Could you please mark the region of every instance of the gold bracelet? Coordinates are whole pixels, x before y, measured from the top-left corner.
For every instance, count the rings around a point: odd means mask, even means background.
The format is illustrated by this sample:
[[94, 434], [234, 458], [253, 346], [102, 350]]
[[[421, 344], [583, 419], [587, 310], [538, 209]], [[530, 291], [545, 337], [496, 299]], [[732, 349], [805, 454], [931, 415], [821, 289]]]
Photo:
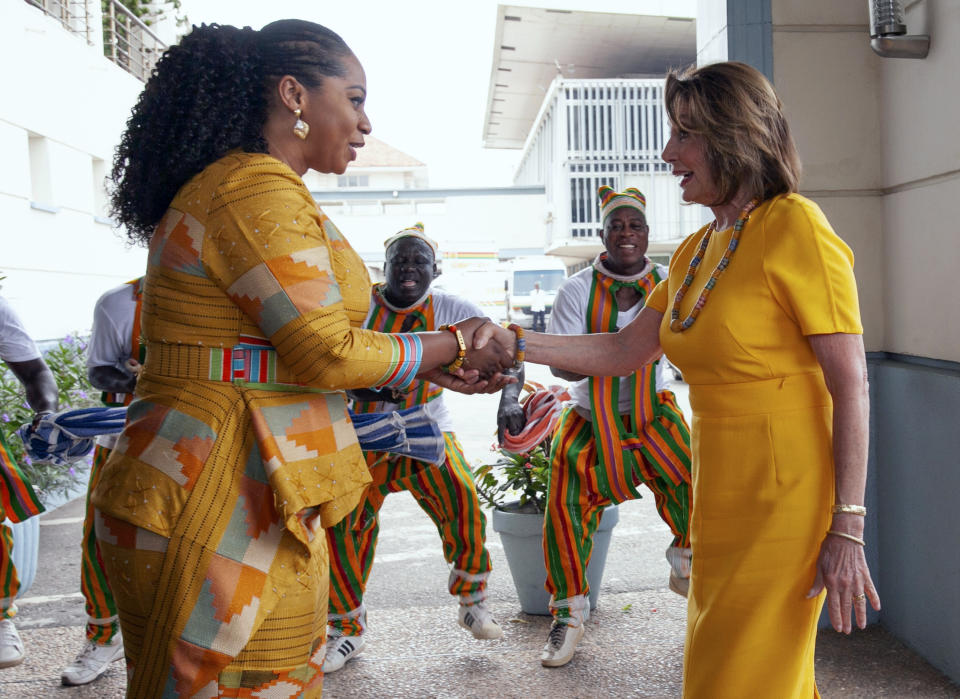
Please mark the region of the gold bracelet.
[[833, 530], [828, 530], [826, 534], [836, 536], [855, 542], [861, 546], [865, 547], [866, 543], [864, 540], [853, 535]]
[[449, 331], [454, 334], [458, 345], [457, 357], [448, 365], [440, 367], [446, 373], [452, 373], [460, 369], [466, 356], [467, 348], [461, 331], [453, 324], [443, 324], [437, 330], [444, 331]]
[[868, 512], [864, 506], [844, 504], [834, 504], [832, 511], [835, 514], [850, 514], [865, 517]]

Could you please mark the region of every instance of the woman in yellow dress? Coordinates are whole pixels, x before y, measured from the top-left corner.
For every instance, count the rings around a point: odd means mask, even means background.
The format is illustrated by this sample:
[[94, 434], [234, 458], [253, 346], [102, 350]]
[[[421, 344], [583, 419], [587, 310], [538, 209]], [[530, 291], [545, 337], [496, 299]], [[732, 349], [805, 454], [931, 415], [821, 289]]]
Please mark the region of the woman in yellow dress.
[[330, 220], [317, 207], [300, 177], [309, 169], [342, 174], [372, 128], [364, 110], [366, 87], [361, 64], [338, 35], [314, 23], [283, 19], [258, 31], [215, 25], [198, 27], [164, 54], [132, 114], [113, 165], [113, 210], [132, 241], [149, 244], [141, 326], [147, 355], [125, 427], [93, 493], [98, 543], [119, 607], [131, 697], [318, 697], [321, 692], [328, 591], [326, 529], [354, 509], [371, 478], [347, 412], [344, 388], [407, 387], [417, 375], [458, 390], [500, 389], [502, 376], [487, 383], [459, 370], [463, 362], [486, 376], [514, 362], [500, 347], [484, 354], [463, 350], [481, 319], [429, 333], [387, 335], [360, 329], [370, 303], [370, 283], [364, 264]]
[[[730, 61], [668, 76], [665, 95], [672, 135], [662, 155], [680, 181], [684, 200], [710, 206], [716, 220], [684, 241], [672, 259], [668, 278], [654, 289], [635, 321], [616, 334], [561, 336], [528, 334], [525, 338], [526, 359], [579, 373], [620, 376], [665, 352], [690, 384], [693, 462], [692, 565], [684, 671], [684, 697], [743, 697], [808, 698], [818, 696], [814, 678], [814, 643], [824, 590], [834, 629], [849, 634], [851, 606], [860, 629], [866, 625], [866, 600], [879, 610], [879, 600], [864, 557], [863, 534], [869, 409], [866, 371], [852, 254], [814, 203], [796, 194], [801, 165], [778, 99], [767, 79], [751, 67]], [[509, 344], [511, 333], [490, 324], [477, 333], [477, 343], [492, 335]]]

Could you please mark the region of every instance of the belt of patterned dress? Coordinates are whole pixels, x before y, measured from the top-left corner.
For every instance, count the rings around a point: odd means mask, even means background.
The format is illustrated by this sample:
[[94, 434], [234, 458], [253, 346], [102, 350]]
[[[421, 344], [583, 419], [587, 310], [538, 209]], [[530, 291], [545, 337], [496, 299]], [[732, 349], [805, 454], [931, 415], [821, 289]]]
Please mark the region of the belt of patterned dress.
[[225, 382], [261, 390], [322, 392], [327, 393], [334, 392], [298, 383], [296, 376], [284, 365], [277, 352], [267, 341], [257, 338], [241, 337], [238, 344], [229, 348], [179, 343], [147, 342], [147, 370], [153, 375], [201, 381]]

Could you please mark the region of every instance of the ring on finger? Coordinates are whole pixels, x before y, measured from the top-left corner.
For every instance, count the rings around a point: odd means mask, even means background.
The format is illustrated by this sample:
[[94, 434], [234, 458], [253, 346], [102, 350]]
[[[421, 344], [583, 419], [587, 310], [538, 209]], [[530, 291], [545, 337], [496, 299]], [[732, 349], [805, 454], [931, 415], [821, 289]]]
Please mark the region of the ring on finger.
[[866, 597], [866, 593], [861, 593], [855, 596], [854, 595], [853, 600], [857, 602], [861, 602], [865, 601]]

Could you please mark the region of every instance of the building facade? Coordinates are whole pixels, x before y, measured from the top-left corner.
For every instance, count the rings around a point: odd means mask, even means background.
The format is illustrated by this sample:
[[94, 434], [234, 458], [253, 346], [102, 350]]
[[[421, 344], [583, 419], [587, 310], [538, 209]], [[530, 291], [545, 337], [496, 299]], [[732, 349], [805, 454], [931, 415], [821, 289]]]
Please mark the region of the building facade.
[[311, 191], [356, 190], [388, 190], [423, 189], [429, 186], [428, 168], [426, 164], [371, 135], [366, 135], [364, 147], [358, 150], [356, 160], [349, 165], [347, 171], [341, 175], [322, 173], [311, 170], [304, 175], [304, 182]]
[[634, 186], [647, 196], [647, 221], [650, 227], [651, 255], [668, 255], [682, 238], [701, 224], [701, 208], [683, 205], [675, 179], [660, 156], [669, 134], [669, 125], [663, 109], [663, 79], [570, 79], [557, 76], [552, 83], [526, 144], [516, 176], [517, 185], [543, 184], [546, 196], [545, 247], [548, 254], [560, 256], [571, 265], [593, 257], [602, 250], [602, 228], [597, 191], [602, 184], [619, 191]]
[[106, 19], [100, 2], [33, 0], [5, 3], [0, 28], [0, 62], [4, 67], [4, 88], [0, 96], [0, 150], [4, 155], [0, 176], [0, 217], [4, 221], [0, 267], [3, 294], [19, 312], [32, 336], [39, 340], [60, 338], [70, 332], [89, 329], [95, 301], [103, 291], [142, 274], [146, 259], [145, 250], [128, 246], [108, 217], [105, 181], [128, 114], [143, 87], [142, 81], [164, 46], [148, 28], [126, 14], [120, 3], [110, 0]]
[[318, 205], [348, 238], [366, 264], [374, 280], [382, 278], [385, 240], [400, 230], [422, 222], [427, 234], [439, 244], [438, 264], [443, 274], [434, 285], [473, 300], [494, 318], [504, 316], [506, 267], [503, 260], [525, 254], [543, 254], [544, 185], [500, 187], [446, 188], [429, 187], [428, 167], [415, 158], [367, 135], [365, 145], [342, 176], [309, 172], [303, 177]]
[[521, 148], [521, 160], [515, 176], [516, 185], [543, 185], [547, 204], [542, 226], [543, 244], [547, 254], [561, 257], [572, 272], [585, 264], [603, 249], [597, 191], [604, 183], [618, 190], [634, 186], [646, 195], [652, 254], [665, 262], [683, 236], [700, 226], [702, 215], [698, 208], [683, 205], [674, 179], [660, 157], [670, 131], [663, 109], [663, 79], [667, 71], [694, 63], [697, 25], [689, 4], [675, 3], [666, 8], [658, 5], [651, 14], [553, 9], [524, 6], [499, 6], [483, 141], [488, 148]]

